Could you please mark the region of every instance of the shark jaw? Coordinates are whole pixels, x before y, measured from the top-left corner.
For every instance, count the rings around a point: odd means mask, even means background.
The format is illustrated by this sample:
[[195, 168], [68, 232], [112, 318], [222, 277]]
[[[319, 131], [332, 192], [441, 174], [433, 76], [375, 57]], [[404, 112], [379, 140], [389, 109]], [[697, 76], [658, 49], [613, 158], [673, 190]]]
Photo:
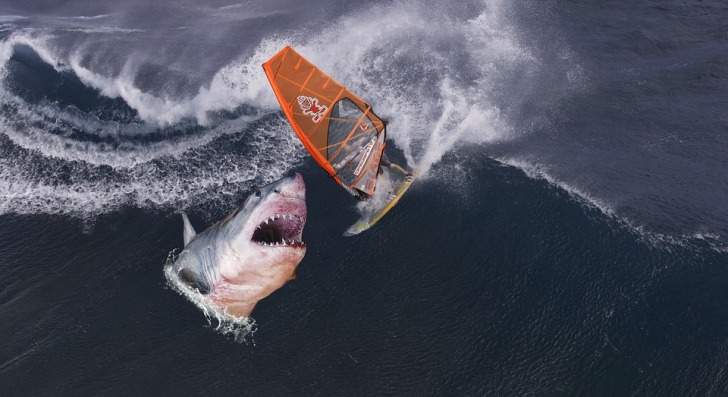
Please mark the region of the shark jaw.
[[302, 240], [302, 236], [303, 226], [306, 219], [298, 214], [288, 213], [282, 214], [274, 214], [258, 225], [251, 239], [254, 242], [267, 247], [305, 247], [305, 243]]
[[295, 277], [295, 269], [305, 255], [306, 247], [302, 235], [306, 219], [305, 186], [300, 173], [292, 177], [282, 179], [253, 192], [242, 205], [221, 221], [199, 234], [195, 234], [185, 215], [185, 247], [166, 274], [171, 275], [176, 288], [205, 311], [214, 313], [218, 318], [243, 319], [248, 317], [257, 303]]

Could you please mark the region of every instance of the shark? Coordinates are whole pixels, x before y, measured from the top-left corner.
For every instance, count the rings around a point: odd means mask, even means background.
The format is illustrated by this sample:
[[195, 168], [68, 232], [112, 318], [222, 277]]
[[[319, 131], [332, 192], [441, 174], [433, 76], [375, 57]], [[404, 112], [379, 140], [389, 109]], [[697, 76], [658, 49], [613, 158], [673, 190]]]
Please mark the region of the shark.
[[306, 245], [301, 238], [307, 217], [304, 180], [300, 174], [296, 173], [254, 191], [243, 203], [222, 220], [200, 233], [196, 233], [186, 214], [182, 213], [184, 247], [167, 273], [182, 292], [194, 294], [205, 308], [237, 318], [246, 318], [250, 316], [257, 303], [295, 277], [295, 270], [305, 255]]

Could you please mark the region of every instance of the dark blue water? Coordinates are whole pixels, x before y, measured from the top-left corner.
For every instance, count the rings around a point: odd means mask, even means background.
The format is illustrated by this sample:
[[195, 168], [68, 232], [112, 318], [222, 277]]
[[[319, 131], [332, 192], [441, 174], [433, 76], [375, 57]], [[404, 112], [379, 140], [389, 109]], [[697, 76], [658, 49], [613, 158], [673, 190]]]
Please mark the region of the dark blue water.
[[[728, 7], [717, 1], [448, 2], [278, 2], [256, 4], [176, 2], [152, 7], [144, 2], [3, 2], [0, 6], [0, 344], [0, 395], [637, 395], [728, 395], [728, 251]], [[234, 337], [167, 285], [162, 269], [171, 253], [182, 246], [182, 209], [200, 230], [223, 217], [254, 189], [294, 170], [302, 173], [307, 184], [308, 220], [303, 234], [309, 248], [294, 280], [259, 303], [253, 313], [255, 333]], [[394, 209], [374, 228], [352, 239], [340, 234], [359, 217], [353, 201], [310, 160], [281, 115], [260, 65], [287, 43], [367, 99], [389, 120], [393, 153], [423, 174]]]

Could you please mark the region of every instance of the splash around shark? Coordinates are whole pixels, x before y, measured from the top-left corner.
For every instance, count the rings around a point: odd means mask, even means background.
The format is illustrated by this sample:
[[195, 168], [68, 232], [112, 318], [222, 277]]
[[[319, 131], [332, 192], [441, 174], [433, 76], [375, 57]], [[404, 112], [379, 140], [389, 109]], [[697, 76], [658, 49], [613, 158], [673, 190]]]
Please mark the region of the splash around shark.
[[165, 266], [165, 274], [171, 285], [186, 296], [207, 313], [212, 312], [216, 317], [231, 320], [248, 318], [258, 301], [266, 297], [289, 281], [295, 278], [295, 270], [305, 254], [306, 247], [301, 238], [307, 215], [305, 196], [305, 185], [301, 174], [296, 174], [265, 186], [252, 193], [241, 206], [233, 211], [224, 219], [197, 235], [186, 215], [182, 215], [184, 223], [184, 247], [174, 262]]

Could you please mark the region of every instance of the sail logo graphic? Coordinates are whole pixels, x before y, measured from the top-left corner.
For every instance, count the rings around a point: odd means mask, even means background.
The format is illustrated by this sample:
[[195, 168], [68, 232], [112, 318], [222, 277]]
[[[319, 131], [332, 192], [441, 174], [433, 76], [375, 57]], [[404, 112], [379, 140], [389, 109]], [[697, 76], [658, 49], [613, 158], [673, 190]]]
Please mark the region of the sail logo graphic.
[[364, 154], [358, 164], [353, 174], [358, 176], [362, 169], [366, 161], [371, 154], [377, 137], [373, 137], [369, 143], [367, 145], [364, 150]]
[[312, 116], [312, 121], [315, 123], [319, 123], [321, 119], [324, 115], [328, 109], [328, 107], [324, 105], [320, 105], [317, 98], [308, 97], [308, 96], [299, 95], [297, 98], [298, 103], [302, 111], [306, 115]]

